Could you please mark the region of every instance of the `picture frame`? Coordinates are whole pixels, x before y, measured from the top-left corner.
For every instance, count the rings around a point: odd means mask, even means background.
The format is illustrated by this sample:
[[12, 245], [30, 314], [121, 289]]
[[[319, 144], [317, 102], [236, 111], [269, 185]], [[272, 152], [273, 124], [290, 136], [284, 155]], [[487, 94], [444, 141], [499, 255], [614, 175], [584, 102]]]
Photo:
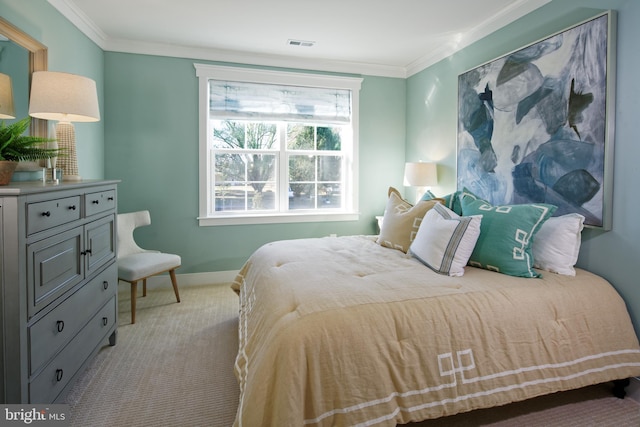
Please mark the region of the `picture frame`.
[[585, 217], [584, 226], [610, 230], [612, 221], [613, 161], [615, 110], [616, 15], [614, 11], [607, 11], [594, 17], [460, 74], [458, 80], [457, 188], [466, 189], [495, 205], [531, 203], [547, 203], [558, 207], [554, 216], [577, 212]]

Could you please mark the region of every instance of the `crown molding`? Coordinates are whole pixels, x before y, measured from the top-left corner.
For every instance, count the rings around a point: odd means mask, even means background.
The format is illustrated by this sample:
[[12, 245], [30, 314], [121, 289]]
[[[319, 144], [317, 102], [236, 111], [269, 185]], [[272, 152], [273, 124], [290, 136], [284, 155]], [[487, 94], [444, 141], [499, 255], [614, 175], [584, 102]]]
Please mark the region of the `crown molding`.
[[440, 48], [418, 59], [407, 65], [407, 78], [448, 57], [492, 33], [539, 8], [551, 2], [553, 0], [519, 0], [482, 23], [466, 32], [451, 36], [451, 42], [447, 44], [443, 44]]
[[109, 39], [105, 50], [116, 52], [155, 55], [230, 63], [309, 70], [378, 76], [402, 78], [406, 77], [406, 69], [402, 67], [332, 60], [317, 58], [301, 58], [236, 51], [197, 47], [182, 46], [167, 44]]
[[103, 50], [104, 50], [107, 43], [108, 36], [81, 10], [77, 7], [73, 1], [69, 0], [47, 0], [48, 2], [83, 33]]
[[72, 0], [46, 0], [57, 10], [104, 51], [174, 57], [230, 63], [331, 72], [398, 78], [407, 78], [446, 58], [497, 30], [548, 3], [553, 0], [519, 0], [484, 22], [464, 33], [450, 35], [450, 43], [442, 43], [441, 47], [403, 66], [353, 62], [315, 58], [302, 58], [199, 47], [146, 42], [110, 38], [87, 16], [75, 4]]

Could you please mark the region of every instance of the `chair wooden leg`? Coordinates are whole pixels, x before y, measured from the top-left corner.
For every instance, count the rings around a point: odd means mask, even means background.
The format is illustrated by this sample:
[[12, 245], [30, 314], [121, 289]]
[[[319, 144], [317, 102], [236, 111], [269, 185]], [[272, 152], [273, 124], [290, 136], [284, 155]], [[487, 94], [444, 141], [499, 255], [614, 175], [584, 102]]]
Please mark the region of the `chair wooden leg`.
[[171, 278], [172, 284], [176, 298], [178, 303], [180, 302], [180, 298], [178, 289], [176, 276], [175, 271], [175, 269], [173, 269], [169, 271], [169, 273]]
[[133, 281], [135, 282], [131, 282], [131, 323], [134, 324], [135, 322], [136, 305], [137, 291], [137, 281]]
[[145, 277], [143, 280], [143, 295], [141, 296], [146, 297], [147, 295], [147, 280]]

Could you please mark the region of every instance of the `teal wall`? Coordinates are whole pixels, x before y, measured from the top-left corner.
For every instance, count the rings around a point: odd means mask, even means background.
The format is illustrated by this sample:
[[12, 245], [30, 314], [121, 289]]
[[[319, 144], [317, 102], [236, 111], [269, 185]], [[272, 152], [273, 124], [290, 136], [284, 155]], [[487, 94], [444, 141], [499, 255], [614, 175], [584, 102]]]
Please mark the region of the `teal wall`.
[[591, 229], [584, 230], [579, 266], [599, 274], [610, 280], [626, 301], [636, 326], [636, 330], [640, 330], [640, 285], [636, 264], [640, 259], [640, 225], [637, 214], [640, 210], [640, 198], [635, 197], [635, 186], [640, 180], [638, 132], [639, 86], [640, 55], [636, 45], [640, 38], [640, 3], [636, 0], [553, 0], [552, 2], [444, 60], [409, 78], [407, 82], [407, 160], [432, 159], [440, 162], [440, 186], [433, 189], [436, 194], [445, 194], [455, 189], [457, 109], [457, 77], [460, 73], [561, 30], [608, 9], [616, 10], [618, 16], [617, 43], [617, 88], [615, 134], [613, 229], [607, 232]]
[[[43, 44], [48, 47], [48, 70], [72, 73], [86, 76], [95, 80], [97, 86], [101, 112], [104, 112], [103, 100], [104, 86], [104, 52], [50, 5], [46, 0], [0, 0], [0, 15], [5, 19]], [[87, 179], [104, 178], [104, 137], [105, 123], [104, 118], [99, 123], [75, 123], [79, 170], [80, 175]], [[20, 111], [24, 114], [29, 110]]]
[[634, 184], [640, 181], [640, 169], [636, 165], [640, 150], [636, 135], [640, 94], [637, 71], [640, 67], [640, 56], [635, 45], [640, 38], [640, 3], [636, 0], [556, 0], [406, 80], [364, 76], [361, 94], [360, 152], [360, 221], [352, 222], [211, 227], [198, 227], [197, 122], [197, 83], [193, 66], [194, 60], [104, 52], [74, 27], [44, 0], [0, 0], [0, 14], [49, 47], [49, 69], [87, 75], [97, 82], [103, 120], [98, 123], [77, 123], [80, 172], [86, 178], [113, 178], [122, 180], [119, 190], [121, 212], [150, 208], [154, 225], [141, 232], [142, 244], [181, 254], [184, 262], [183, 273], [237, 269], [255, 248], [271, 240], [338, 234], [375, 233], [374, 216], [383, 211], [388, 185], [401, 187], [404, 161], [434, 160], [439, 162], [439, 184], [433, 191], [442, 194], [455, 190], [455, 166], [457, 97], [457, 74], [572, 25], [607, 9], [618, 10], [617, 83], [613, 229], [607, 232], [585, 230], [579, 265], [604, 276], [612, 282], [628, 304], [636, 327], [640, 327], [640, 292], [634, 264], [640, 259], [640, 226], [635, 214], [640, 210], [640, 198], [635, 196]]
[[239, 269], [253, 251], [263, 244], [274, 240], [324, 236], [331, 234], [372, 234], [376, 232], [374, 217], [383, 211], [389, 184], [399, 185], [404, 162], [405, 96], [405, 79], [363, 77], [360, 100], [360, 190], [359, 195], [360, 221], [347, 222], [309, 223], [199, 227], [197, 222], [198, 210], [198, 83], [193, 62], [204, 62], [186, 59], [107, 52], [105, 58], [106, 177], [121, 179], [119, 187], [119, 208], [121, 212], [150, 209], [154, 226], [139, 230], [141, 245], [180, 254], [184, 262], [180, 273], [218, 271]]
[[193, 65], [194, 60], [104, 52], [78, 30], [44, 0], [0, 0], [0, 15], [47, 46], [49, 50], [49, 69], [85, 75], [97, 81], [102, 118], [100, 123], [76, 123], [80, 174], [85, 178], [110, 178], [122, 180], [119, 189], [119, 211], [124, 212], [148, 208], [152, 213], [153, 227], [141, 229], [138, 236], [142, 245], [180, 254], [183, 259], [182, 273], [204, 272], [238, 269], [250, 254], [262, 244], [273, 240], [341, 234], [376, 233], [374, 216], [383, 212], [388, 185], [400, 186], [405, 153], [405, 80], [364, 76], [361, 92], [359, 221], [346, 222], [257, 225], [249, 226], [199, 227], [196, 218], [198, 214], [198, 160], [197, 82]]

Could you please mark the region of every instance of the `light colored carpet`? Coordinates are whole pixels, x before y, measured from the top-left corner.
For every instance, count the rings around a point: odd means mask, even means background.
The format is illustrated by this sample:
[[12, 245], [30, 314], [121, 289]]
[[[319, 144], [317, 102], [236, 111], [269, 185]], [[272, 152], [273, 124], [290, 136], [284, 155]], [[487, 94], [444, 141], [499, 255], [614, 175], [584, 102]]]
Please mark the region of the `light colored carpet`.
[[180, 291], [181, 303], [177, 303], [171, 288], [149, 289], [146, 298], [139, 297], [137, 303], [136, 325], [130, 325], [130, 294], [128, 284], [121, 283], [119, 297], [119, 323], [117, 343], [114, 347], [105, 346], [66, 398], [70, 408], [72, 426], [94, 427], [175, 426], [196, 426], [227, 427], [233, 424], [239, 391], [233, 372], [234, 357], [237, 350], [238, 299], [228, 285], [181, 287]]
[[[105, 346], [70, 392], [67, 401], [71, 407], [71, 425], [84, 427], [189, 426], [228, 427], [232, 425], [238, 401], [238, 388], [232, 371], [237, 347], [237, 297], [227, 285], [189, 286], [180, 289], [182, 303], [177, 304], [171, 288], [150, 289], [147, 297], [138, 299], [137, 321], [135, 325], [130, 324], [128, 285], [120, 284], [118, 341], [115, 347]], [[412, 427], [466, 427], [470, 426], [519, 427], [555, 426], [562, 427], [640, 426], [640, 405], [629, 399], [617, 399], [610, 394], [610, 385], [600, 385], [563, 393], [559, 393], [519, 403], [408, 425]]]

